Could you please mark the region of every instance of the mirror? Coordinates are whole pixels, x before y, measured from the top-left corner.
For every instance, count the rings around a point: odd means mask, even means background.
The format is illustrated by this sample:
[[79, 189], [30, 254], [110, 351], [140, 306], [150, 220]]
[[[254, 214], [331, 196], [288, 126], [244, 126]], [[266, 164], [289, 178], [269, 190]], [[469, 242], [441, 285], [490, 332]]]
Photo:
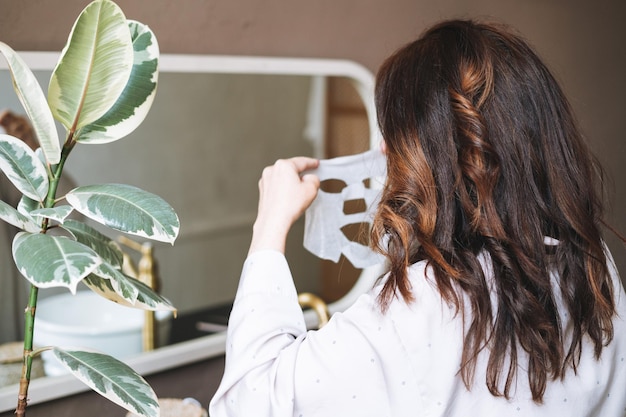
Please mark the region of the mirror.
[[[171, 300], [182, 317], [188, 312], [229, 302], [235, 293], [237, 279], [247, 251], [258, 198], [257, 182], [263, 167], [274, 162], [277, 158], [300, 154], [311, 155], [317, 138], [306, 138], [306, 132], [310, 129], [310, 91], [314, 84], [312, 77], [302, 76], [239, 74], [161, 73], [155, 102], [144, 123], [130, 137], [102, 146], [95, 153], [93, 146], [78, 146], [68, 160], [67, 171], [80, 185], [100, 182], [129, 183], [161, 196], [175, 208], [181, 220], [180, 235], [174, 245], [155, 244], [154, 254], [158, 264], [160, 292]], [[318, 292], [319, 262], [296, 244], [302, 237], [297, 228], [289, 252], [294, 258], [294, 273], [302, 290]]]
[[[245, 258], [256, 213], [258, 193], [257, 182], [263, 168], [278, 159], [298, 155], [308, 155], [325, 158], [362, 152], [379, 143], [373, 108], [373, 78], [370, 72], [358, 65], [347, 61], [215, 56], [166, 55], [161, 55], [159, 84], [155, 103], [143, 124], [128, 137], [113, 143], [102, 145], [78, 145], [68, 160], [65, 172], [79, 185], [106, 182], [120, 182], [134, 185], [162, 196], [177, 210], [181, 221], [181, 233], [175, 245], [156, 244], [154, 252], [158, 265], [161, 293], [172, 301], [179, 311], [179, 320], [196, 312], [228, 305], [234, 297], [242, 265]], [[302, 246], [304, 223], [302, 219], [290, 234], [287, 253], [298, 290], [322, 295], [330, 303], [330, 312], [343, 309], [351, 300], [350, 294], [362, 292], [372, 279], [359, 279], [362, 271], [356, 270], [345, 260], [337, 264], [320, 260], [307, 252]], [[45, 52], [26, 52], [20, 54], [34, 71], [45, 91], [58, 54]], [[11, 109], [20, 114], [24, 112], [13, 91], [6, 63], [2, 62], [0, 68], [0, 110]], [[50, 291], [41, 291], [42, 298]]]
[[[249, 243], [258, 197], [257, 183], [262, 169], [279, 158], [304, 155], [326, 158], [362, 152], [379, 143], [373, 107], [373, 76], [369, 71], [352, 62], [332, 60], [178, 55], [163, 54], [161, 58], [158, 90], [154, 105], [143, 124], [131, 136], [110, 144], [77, 146], [68, 161], [65, 172], [79, 185], [106, 182], [121, 182], [134, 185], [162, 196], [177, 210], [181, 221], [181, 233], [175, 245], [156, 244], [154, 250], [160, 281], [160, 292], [178, 308], [179, 316], [173, 323], [170, 344], [126, 361], [139, 373], [148, 374], [223, 354], [224, 332], [206, 332], [197, 328], [198, 314], [208, 311], [227, 312], [234, 295]], [[290, 232], [287, 253], [298, 290], [319, 294], [328, 302], [331, 313], [345, 309], [356, 297], [369, 288], [380, 272], [376, 267], [356, 271], [345, 259], [336, 264], [318, 259], [302, 248], [303, 220]], [[83, 386], [61, 376], [40, 378], [31, 383], [31, 404], [83, 391]], [[24, 51], [21, 56], [33, 70], [46, 91], [51, 72], [58, 59], [58, 53]], [[13, 91], [6, 63], [0, 59], [0, 110], [12, 109], [20, 115], [24, 112]], [[0, 388], [0, 411], [13, 408], [14, 392], [8, 388]], [[57, 291], [47, 290], [40, 293], [42, 297]], [[13, 297], [3, 290], [0, 297]]]

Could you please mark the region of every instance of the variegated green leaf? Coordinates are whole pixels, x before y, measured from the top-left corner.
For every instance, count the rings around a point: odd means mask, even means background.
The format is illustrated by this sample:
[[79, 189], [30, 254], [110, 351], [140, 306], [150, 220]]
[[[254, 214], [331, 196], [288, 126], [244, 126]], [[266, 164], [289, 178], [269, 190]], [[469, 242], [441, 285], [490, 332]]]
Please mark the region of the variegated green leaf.
[[134, 286], [129, 284], [126, 276], [118, 269], [105, 262], [98, 267], [92, 274], [84, 279], [82, 282], [96, 293], [107, 299], [120, 304], [133, 307], [137, 301], [138, 289]]
[[37, 157], [32, 149], [21, 140], [12, 136], [4, 134], [0, 134], [0, 168], [21, 193], [33, 199], [40, 201], [44, 201], [47, 195], [49, 183], [45, 167]]
[[68, 371], [85, 384], [101, 395], [130, 412], [147, 417], [159, 417], [159, 405], [156, 395], [148, 383], [129, 366], [108, 355], [92, 351], [66, 350], [56, 347], [52, 349], [53, 354]]
[[45, 96], [40, 85], [32, 72], [18, 54], [6, 44], [0, 42], [0, 52], [4, 55], [7, 60], [13, 81], [14, 88], [20, 101], [26, 112], [38, 139], [41, 148], [49, 164], [57, 164], [60, 160], [60, 145], [58, 135], [52, 114], [49, 107]]
[[62, 52], [61, 57], [51, 77], [48, 93], [48, 101], [55, 117], [70, 131], [75, 131], [97, 120], [105, 114], [117, 100], [127, 84], [132, 69], [133, 59], [132, 43], [126, 19], [121, 9], [113, 2], [106, 0], [96, 0], [86, 7], [75, 22], [67, 43]]
[[61, 287], [66, 287], [75, 294], [77, 284], [88, 275], [103, 261], [93, 250], [82, 244], [66, 237], [52, 236], [45, 234], [32, 234], [24, 232], [19, 232], [14, 239], [12, 250], [16, 265], [23, 276], [34, 285], [40, 288]]
[[120, 270], [123, 262], [123, 254], [118, 244], [114, 241], [90, 226], [86, 224], [72, 219], [68, 219], [64, 223], [62, 227], [70, 232], [78, 242], [88, 246], [96, 252], [104, 261]]
[[147, 26], [135, 21], [129, 21], [130, 29], [134, 52], [134, 62], [132, 71], [126, 87], [113, 107], [101, 118], [95, 122], [81, 129], [77, 141], [81, 143], [106, 143], [121, 139], [136, 129], [144, 120], [153, 102], [157, 88], [159, 47], [156, 38], [151, 30]]
[[29, 217], [25, 216], [19, 212], [14, 208], [6, 203], [0, 199], [0, 218], [10, 224], [18, 228], [26, 231], [32, 233], [38, 233], [40, 230], [40, 226], [33, 222]]
[[44, 208], [35, 210], [30, 213], [32, 217], [39, 218], [47, 218], [58, 222], [63, 223], [67, 217], [74, 209], [70, 206], [66, 205], [63, 205], [50, 208]]
[[161, 310], [176, 311], [171, 302], [140, 281], [124, 274], [110, 265], [103, 263], [89, 276], [82, 281], [92, 290], [105, 298], [125, 306], [137, 308], [145, 310]]
[[17, 208], [18, 212], [27, 217], [32, 218], [30, 214], [33, 211], [37, 210], [42, 207], [42, 203], [38, 201], [32, 199], [24, 195], [23, 195], [18, 204]]
[[120, 231], [154, 240], [172, 243], [177, 238], [180, 226], [178, 217], [172, 207], [160, 197], [133, 186], [121, 184], [103, 184], [79, 187], [71, 191], [66, 195], [66, 199], [77, 211], [98, 222], [112, 228]]

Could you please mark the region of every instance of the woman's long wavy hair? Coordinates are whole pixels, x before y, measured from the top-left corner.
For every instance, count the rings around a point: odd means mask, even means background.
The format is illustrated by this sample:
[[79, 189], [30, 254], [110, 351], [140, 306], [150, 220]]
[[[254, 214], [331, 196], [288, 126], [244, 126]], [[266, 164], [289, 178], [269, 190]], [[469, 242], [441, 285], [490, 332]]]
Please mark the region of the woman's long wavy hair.
[[[579, 363], [583, 338], [588, 337], [594, 346], [596, 359], [613, 335], [612, 318], [616, 310], [600, 229], [602, 211], [601, 170], [587, 147], [568, 102], [554, 77], [524, 40], [503, 26], [469, 21], [443, 21], [387, 59], [376, 77], [376, 108], [388, 158], [388, 176], [372, 231], [372, 242], [388, 242], [377, 249], [388, 258], [389, 276], [378, 299], [384, 311], [394, 297], [402, 296], [408, 303], [413, 299], [406, 269], [412, 264], [424, 260], [431, 266], [441, 297], [465, 317], [466, 328], [460, 373], [467, 388], [473, 384], [477, 355], [486, 348], [488, 352], [486, 383], [492, 395], [509, 398], [520, 368], [525, 370], [534, 401], [541, 403], [548, 381], [561, 378]], [[574, 330], [567, 336], [556, 305], [561, 297]], [[485, 259], [494, 278], [487, 278], [480, 258]], [[552, 287], [551, 273], [559, 275], [559, 285]], [[519, 363], [525, 350], [528, 363]]]

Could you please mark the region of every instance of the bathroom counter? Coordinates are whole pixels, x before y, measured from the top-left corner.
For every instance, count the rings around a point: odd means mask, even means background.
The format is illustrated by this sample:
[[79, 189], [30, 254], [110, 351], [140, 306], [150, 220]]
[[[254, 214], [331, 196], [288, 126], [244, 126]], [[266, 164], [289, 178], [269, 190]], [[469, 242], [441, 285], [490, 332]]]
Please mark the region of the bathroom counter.
[[[206, 408], [220, 383], [224, 367], [224, 355], [204, 360], [147, 376], [146, 379], [160, 398], [182, 398], [191, 397], [197, 400]], [[30, 403], [27, 410], [28, 417], [73, 417], [87, 414], [91, 417], [125, 417], [127, 411], [93, 391], [89, 390], [83, 392], [44, 402], [35, 404]], [[0, 412], [0, 417], [14, 417], [14, 410]]]
[[199, 309], [183, 313], [176, 318], [172, 320], [168, 341], [168, 345], [184, 342], [212, 334], [221, 332], [226, 330], [228, 320], [232, 306], [232, 302], [214, 306], [207, 308]]
[[[213, 308], [200, 310], [182, 314], [172, 321], [168, 345], [150, 352], [145, 352], [137, 356], [123, 361], [143, 376], [151, 375], [182, 367], [223, 356], [225, 340], [225, 327], [232, 304], [225, 304]], [[70, 374], [58, 376], [33, 379], [30, 384], [29, 391], [29, 406], [50, 401], [63, 397], [74, 395], [91, 389]], [[0, 388], [0, 413], [7, 411], [14, 412], [17, 400], [17, 385]], [[214, 331], [206, 330], [213, 325]], [[199, 327], [197, 323], [202, 323]]]
[[[213, 307], [184, 313], [172, 320], [168, 345], [139, 355], [124, 361], [150, 383], [158, 396], [164, 397], [181, 396], [198, 396], [191, 391], [200, 389], [206, 398], [196, 398], [201, 401], [210, 399], [218, 385], [223, 371], [223, 357], [225, 350], [226, 326], [233, 303], [226, 303]], [[119, 416], [124, 417], [123, 409], [100, 396], [72, 375], [68, 374], [34, 379], [30, 382], [28, 416], [61, 415], [73, 416], [78, 414], [65, 414], [67, 410], [80, 410], [79, 404], [84, 404], [95, 411], [89, 413], [93, 417], [117, 416], [111, 410], [120, 410]], [[0, 417], [9, 417], [13, 415], [17, 400], [17, 385], [0, 388]], [[205, 378], [210, 381], [207, 386], [190, 388], [186, 393], [178, 393], [182, 387], [189, 387], [190, 375], [195, 375], [194, 378]], [[314, 326], [317, 319], [313, 311], [305, 311], [305, 317], [308, 324]], [[49, 408], [63, 410], [63, 414], [51, 413]], [[160, 381], [161, 389], [153, 384], [153, 380]]]

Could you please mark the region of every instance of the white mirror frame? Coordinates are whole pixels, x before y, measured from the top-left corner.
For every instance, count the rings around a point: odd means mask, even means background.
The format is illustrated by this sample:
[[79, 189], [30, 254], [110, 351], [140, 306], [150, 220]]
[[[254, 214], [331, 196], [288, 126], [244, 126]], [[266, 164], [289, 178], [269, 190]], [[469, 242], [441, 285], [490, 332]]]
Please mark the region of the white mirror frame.
[[[370, 71], [355, 62], [343, 60], [235, 56], [164, 54], [160, 55], [159, 72], [294, 75], [326, 77], [345, 77], [351, 80], [356, 90], [362, 99], [369, 119], [371, 149], [380, 146], [380, 135], [376, 120], [374, 105], [374, 76]], [[150, 352], [146, 352], [124, 361], [143, 376], [224, 355], [226, 332], [219, 332], [188, 341], [166, 346]], [[90, 390], [72, 375], [59, 376], [38, 378], [31, 381], [29, 391], [29, 404], [41, 403]], [[375, 266], [363, 270], [357, 282], [345, 296], [327, 306], [331, 314], [344, 310], [354, 303], [357, 297], [369, 290], [382, 273], [382, 266]], [[32, 70], [53, 70], [59, 58], [59, 52], [17, 52]], [[17, 398], [17, 385], [0, 388], [0, 413], [15, 409]], [[306, 311], [305, 316], [308, 326], [314, 326], [318, 317], [311, 311]], [[0, 59], [0, 70], [8, 70], [7, 63]]]

